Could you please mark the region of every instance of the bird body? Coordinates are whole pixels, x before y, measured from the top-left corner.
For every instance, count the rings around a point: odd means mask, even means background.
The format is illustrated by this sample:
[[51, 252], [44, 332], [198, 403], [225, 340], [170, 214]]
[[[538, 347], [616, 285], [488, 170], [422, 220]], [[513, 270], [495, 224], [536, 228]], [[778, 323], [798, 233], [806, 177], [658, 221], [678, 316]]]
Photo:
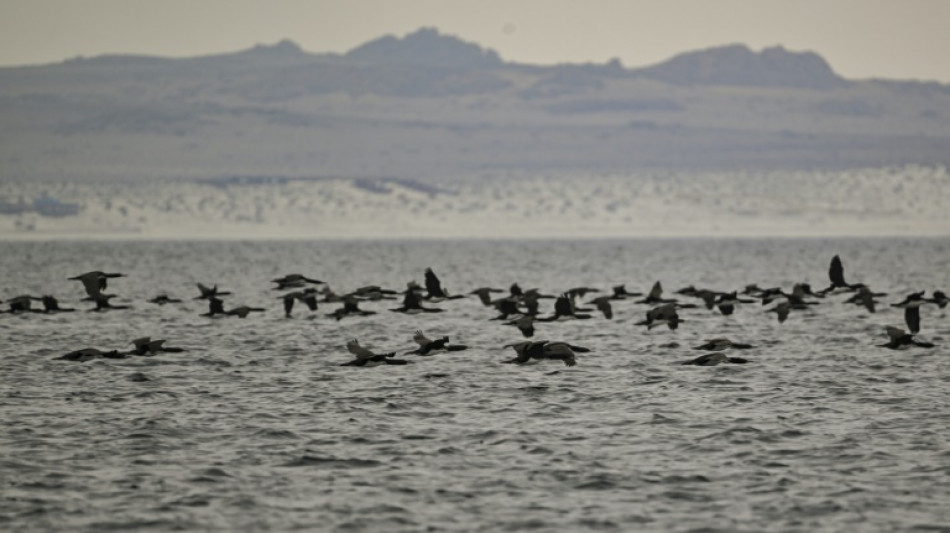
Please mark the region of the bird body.
[[716, 351], [722, 351], [729, 348], [736, 349], [749, 349], [754, 347], [750, 344], [736, 343], [726, 338], [717, 338], [706, 341], [703, 345], [692, 348], [697, 350]]
[[546, 340], [539, 341], [524, 341], [507, 345], [506, 346], [514, 349], [517, 355], [514, 359], [504, 361], [504, 363], [512, 363], [522, 365], [528, 363], [533, 360], [561, 360], [567, 367], [576, 366], [576, 353], [590, 352], [588, 348], [569, 344], [565, 342], [550, 342]]
[[729, 357], [721, 352], [713, 352], [715, 353], [706, 354], [690, 360], [680, 363], [683, 365], [708, 366], [715, 366], [723, 363], [744, 364], [750, 362], [746, 359], [737, 357]]
[[448, 351], [461, 351], [469, 348], [465, 345], [457, 345], [449, 344], [449, 336], [444, 336], [435, 340], [427, 338], [421, 330], [416, 330], [413, 339], [420, 347], [407, 353], [408, 354], [414, 354], [422, 356], [432, 356], [435, 352]]
[[101, 271], [90, 271], [67, 279], [72, 280], [77, 280], [82, 283], [88, 296], [92, 297], [101, 292], [107, 289], [108, 279], [116, 278], [125, 276], [125, 274], [119, 273], [108, 273]]
[[357, 358], [339, 366], [347, 366], [370, 367], [386, 364], [393, 365], [400, 365], [407, 364], [408, 360], [394, 359], [395, 352], [383, 353], [375, 353], [361, 346], [357, 339], [352, 339], [346, 343], [347, 350]]

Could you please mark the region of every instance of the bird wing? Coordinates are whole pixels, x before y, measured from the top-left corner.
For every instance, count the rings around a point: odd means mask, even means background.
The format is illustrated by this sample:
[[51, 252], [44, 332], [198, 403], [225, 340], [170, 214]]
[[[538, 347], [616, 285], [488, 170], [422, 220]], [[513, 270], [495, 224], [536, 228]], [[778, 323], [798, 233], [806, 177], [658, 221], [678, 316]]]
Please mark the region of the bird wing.
[[90, 276], [87, 275], [80, 278], [79, 279], [82, 283], [86, 292], [90, 297], [94, 297], [98, 295], [101, 291], [100, 281], [98, 277]]
[[361, 359], [367, 359], [373, 357], [375, 354], [372, 352], [360, 346], [360, 345], [357, 339], [352, 339], [346, 343], [346, 347], [349, 352], [354, 355]]
[[919, 307], [914, 306], [905, 308], [905, 314], [904, 312], [905, 321], [908, 326], [910, 332], [914, 334], [918, 333], [920, 330], [920, 320]]
[[563, 361], [566, 366], [576, 366], [576, 358], [574, 353], [568, 344], [559, 342], [548, 343], [543, 346], [543, 356], [548, 359], [555, 359]]
[[215, 290], [206, 286], [199, 282], [195, 284], [201, 293], [201, 297], [206, 297], [214, 295]]
[[444, 297], [445, 293], [442, 287], [439, 279], [431, 268], [427, 268], [425, 271], [425, 285], [427, 291], [431, 297]]
[[135, 339], [130, 343], [135, 346], [136, 350], [140, 350], [144, 349], [148, 347], [151, 341], [150, 337], [144, 337]]
[[403, 301], [403, 307], [407, 309], [421, 309], [421, 301], [418, 293], [412, 290], [410, 290], [405, 293]]
[[573, 307], [571, 304], [570, 298], [565, 294], [558, 297], [555, 303], [555, 315], [562, 316], [568, 316], [573, 315]]
[[432, 343], [433, 341], [425, 336], [421, 330], [416, 330], [413, 339], [416, 343], [420, 345], [420, 347], [424, 347]]
[[898, 339], [906, 334], [904, 330], [893, 326], [886, 326], [886, 332], [889, 338], [893, 340]]
[[302, 300], [307, 307], [312, 311], [316, 311], [318, 308], [318, 303], [315, 294], [310, 294], [302, 299]]
[[486, 288], [482, 288], [474, 290], [469, 294], [473, 294], [478, 296], [480, 300], [483, 305], [487, 306], [491, 304], [491, 298], [490, 300], [489, 290]]
[[829, 271], [829, 277], [833, 286], [847, 286], [844, 277], [844, 272], [843, 265], [838, 255], [835, 255], [831, 261]]
[[596, 298], [595, 300], [598, 310], [602, 312], [606, 319], [611, 319], [613, 316], [612, 307], [607, 297]]
[[779, 304], [775, 309], [777, 314], [778, 320], [780, 323], [784, 322], [787, 318], [789, 314], [791, 307], [787, 300]]
[[668, 320], [678, 316], [675, 305], [673, 304], [664, 304], [653, 309], [648, 312], [648, 319], [659, 320]]
[[662, 297], [662, 293], [663, 291], [662, 286], [660, 281], [656, 281], [651, 290], [649, 294], [649, 299], [658, 299]]

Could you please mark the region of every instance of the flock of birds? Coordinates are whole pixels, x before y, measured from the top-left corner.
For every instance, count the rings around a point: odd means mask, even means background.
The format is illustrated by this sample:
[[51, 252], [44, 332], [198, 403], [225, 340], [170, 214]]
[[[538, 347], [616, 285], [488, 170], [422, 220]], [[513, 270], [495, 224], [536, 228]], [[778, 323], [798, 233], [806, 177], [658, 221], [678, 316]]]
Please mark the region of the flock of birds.
[[[675, 331], [684, 320], [678, 313], [683, 309], [698, 308], [700, 304], [680, 302], [678, 298], [664, 298], [662, 284], [657, 280], [649, 293], [629, 292], [624, 285], [614, 286], [609, 294], [598, 296], [578, 306], [578, 301], [601, 290], [590, 287], [574, 287], [558, 295], [543, 294], [537, 289], [524, 290], [515, 282], [504, 296], [492, 298], [507, 291], [491, 287], [478, 288], [465, 295], [449, 295], [432, 269], [426, 268], [424, 287], [413, 281], [402, 291], [366, 286], [342, 295], [335, 294], [323, 281], [298, 274], [290, 274], [273, 280], [275, 290], [290, 291], [280, 296], [286, 318], [291, 316], [297, 301], [315, 313], [320, 304], [340, 304], [328, 316], [340, 321], [348, 317], [377, 314], [359, 307], [362, 302], [401, 299], [401, 305], [388, 310], [405, 314], [438, 313], [446, 310], [436, 304], [476, 295], [483, 305], [498, 312], [492, 319], [517, 328], [526, 340], [505, 345], [515, 351], [515, 357], [504, 363], [524, 364], [544, 360], [559, 360], [567, 366], [576, 366], [578, 353], [590, 352], [588, 348], [561, 341], [534, 340], [535, 324], [564, 320], [588, 320], [597, 312], [608, 320], [614, 318], [612, 303], [623, 300], [651, 306], [637, 325], [650, 329], [663, 326]], [[797, 283], [789, 294], [779, 287], [763, 289], [750, 284], [741, 291], [724, 292], [690, 286], [676, 291], [677, 295], [699, 299], [705, 308], [730, 316], [740, 304], [776, 305], [765, 311], [775, 313], [779, 323], [786, 321], [791, 313], [817, 306], [820, 299], [837, 294], [850, 295], [845, 302], [863, 307], [874, 314], [880, 298], [887, 295], [860, 283], [846, 283], [842, 262], [837, 254], [831, 261], [829, 272], [830, 286], [814, 292], [807, 283]], [[935, 345], [915, 337], [920, 331], [920, 308], [930, 303], [944, 309], [950, 301], [943, 291], [936, 290], [926, 299], [924, 291], [912, 293], [891, 306], [903, 309], [907, 330], [887, 325], [888, 342], [879, 346], [891, 349], [903, 349], [911, 347], [931, 348]], [[58, 359], [82, 362], [99, 358], [124, 358], [130, 356], [149, 356], [164, 352], [183, 352], [183, 348], [165, 345], [165, 340], [143, 337], [132, 341], [133, 349], [124, 351], [85, 348], [62, 355]], [[122, 277], [126, 274], [92, 271], [67, 279], [79, 281], [87, 294], [83, 300], [96, 304], [89, 311], [98, 312], [127, 309], [131, 306], [110, 303], [117, 295], [106, 292], [109, 280]], [[226, 309], [222, 298], [232, 293], [197, 283], [200, 294], [193, 299], [208, 301], [208, 311], [200, 316], [245, 318], [255, 312], [264, 312], [264, 308], [241, 305]], [[746, 358], [725, 356], [726, 349], [746, 349], [752, 346], [717, 337], [694, 349], [711, 352], [681, 363], [690, 365], [713, 366], [723, 363], [748, 363]], [[21, 295], [6, 301], [8, 314], [72, 312], [76, 309], [61, 307], [56, 297]], [[395, 352], [374, 352], [353, 339], [346, 343], [346, 349], [356, 358], [341, 365], [364, 367], [408, 364], [408, 360], [397, 358]], [[422, 356], [465, 350], [467, 345], [451, 344], [448, 336], [432, 339], [418, 329], [412, 339], [419, 347], [407, 353]], [[161, 293], [147, 301], [155, 305], [177, 304], [183, 301]], [[550, 315], [541, 315], [540, 301], [554, 299], [554, 309]], [[35, 301], [42, 302], [42, 309], [32, 307]]]

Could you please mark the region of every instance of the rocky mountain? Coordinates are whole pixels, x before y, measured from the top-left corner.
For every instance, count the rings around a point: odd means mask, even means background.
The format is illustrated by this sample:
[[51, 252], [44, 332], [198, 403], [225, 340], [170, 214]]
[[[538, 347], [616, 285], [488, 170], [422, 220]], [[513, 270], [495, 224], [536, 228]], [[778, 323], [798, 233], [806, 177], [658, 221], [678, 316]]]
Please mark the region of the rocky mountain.
[[677, 85], [704, 85], [782, 87], [808, 89], [830, 89], [843, 87], [848, 83], [836, 74], [822, 57], [812, 52], [792, 52], [780, 47], [767, 48], [757, 53], [743, 45], [730, 45], [706, 50], [690, 52], [678, 55], [658, 65], [637, 70], [635, 74]]
[[619, 63], [543, 66], [505, 62], [493, 51], [426, 27], [403, 37], [383, 36], [343, 54], [312, 54], [288, 40], [227, 54], [178, 59], [137, 56], [105, 56], [30, 67], [0, 68], [0, 180], [70, 179], [125, 180], [243, 176], [294, 177], [393, 177], [436, 181], [487, 173], [668, 168], [700, 169], [823, 168], [950, 164], [950, 86], [930, 83], [842, 79], [818, 54], [771, 48], [758, 52], [736, 45], [686, 53], [646, 68], [627, 68]]
[[473, 43], [468, 43], [456, 38], [443, 35], [433, 28], [423, 28], [400, 39], [391, 34], [366, 43], [346, 53], [344, 57], [349, 61], [382, 64], [421, 65], [456, 68], [495, 68], [503, 64], [499, 56], [495, 51], [485, 49]]

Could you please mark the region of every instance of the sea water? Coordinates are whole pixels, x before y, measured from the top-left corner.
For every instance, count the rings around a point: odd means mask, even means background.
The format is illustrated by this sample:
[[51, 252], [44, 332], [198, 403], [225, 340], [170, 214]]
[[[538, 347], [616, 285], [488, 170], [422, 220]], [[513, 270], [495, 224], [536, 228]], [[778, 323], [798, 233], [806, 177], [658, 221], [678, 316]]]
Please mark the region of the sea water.
[[[922, 336], [938, 346], [895, 351], [883, 348], [885, 325], [904, 327], [902, 310], [888, 306], [912, 291], [950, 289], [950, 239], [666, 240], [520, 241], [42, 242], [0, 243], [0, 299], [52, 293], [71, 314], [0, 314], [0, 530], [9, 531], [552, 531], [950, 531], [950, 321], [947, 310], [928, 304], [921, 308]], [[287, 319], [272, 279], [294, 272], [321, 279], [341, 294], [369, 284], [401, 290], [432, 267], [450, 293], [463, 294], [481, 286], [535, 288], [553, 296], [579, 285], [599, 288], [581, 303], [624, 283], [629, 291], [646, 292], [660, 280], [666, 296], [701, 306], [682, 310], [679, 330], [638, 326], [649, 306], [629, 300], [613, 301], [615, 317], [538, 323], [535, 339], [561, 340], [590, 348], [572, 368], [553, 360], [522, 366], [503, 363], [515, 354], [503, 345], [524, 339], [517, 329], [492, 320], [498, 313], [472, 297], [427, 305], [445, 312], [410, 315], [391, 312], [400, 300], [361, 302], [374, 315], [336, 320], [328, 315], [340, 304], [322, 303], [315, 313], [298, 304]], [[828, 261], [839, 254], [848, 280], [886, 293], [873, 314], [835, 294], [779, 323], [759, 302], [742, 305], [729, 317], [673, 292], [687, 285], [723, 291], [809, 282], [815, 290], [828, 286]], [[77, 363], [56, 358], [79, 347], [130, 350], [132, 338], [161, 338], [188, 351]], [[128, 310], [91, 312], [80, 282], [65, 279], [92, 270], [126, 273], [107, 288]], [[680, 362], [705, 353], [692, 348], [715, 336], [755, 345], [739, 354], [751, 363], [710, 367], [682, 366]], [[198, 282], [226, 291], [225, 308], [246, 305], [267, 308], [244, 319], [202, 317], [208, 302], [194, 299]], [[349, 367], [345, 343], [355, 337], [366, 347], [412, 361], [406, 366]], [[416, 329], [470, 349], [424, 357], [409, 355]], [[162, 292], [185, 302], [160, 306], [145, 301]], [[541, 315], [552, 313], [553, 300], [544, 299]]]

